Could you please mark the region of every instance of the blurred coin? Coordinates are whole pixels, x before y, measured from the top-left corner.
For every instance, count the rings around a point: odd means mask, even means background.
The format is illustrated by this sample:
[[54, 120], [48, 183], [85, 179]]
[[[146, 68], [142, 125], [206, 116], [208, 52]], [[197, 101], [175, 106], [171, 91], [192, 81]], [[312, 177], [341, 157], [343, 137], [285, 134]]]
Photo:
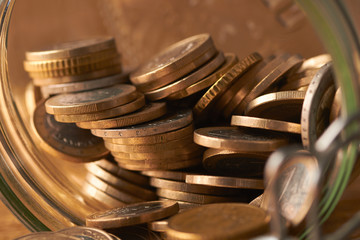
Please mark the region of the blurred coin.
[[169, 100], [175, 100], [182, 99], [189, 96], [201, 91], [209, 87], [222, 77], [227, 71], [237, 63], [238, 63], [238, 59], [236, 55], [232, 53], [225, 53], [225, 62], [220, 68], [210, 75], [191, 85], [186, 88], [179, 91], [173, 93], [166, 98]]
[[86, 195], [91, 197], [97, 200], [103, 204], [108, 208], [110, 208], [122, 206], [126, 205], [125, 203], [120, 201], [113, 197], [94, 187], [88, 183], [86, 182], [84, 182], [82, 186], [83, 192], [87, 194]]
[[80, 238], [59, 233], [51, 232], [38, 232], [36, 233], [31, 233], [21, 237], [14, 239], [15, 240], [79, 240]]
[[211, 148], [231, 150], [245, 152], [271, 152], [284, 145], [287, 144], [288, 140], [285, 136], [271, 132], [261, 132], [261, 133], [249, 131], [245, 131], [241, 129], [234, 127], [210, 127], [204, 128], [196, 129], [194, 133], [194, 142], [202, 146]]
[[249, 203], [249, 205], [257, 207], [261, 207], [263, 199], [263, 194], [260, 195], [254, 199]]
[[282, 91], [297, 90], [302, 87], [307, 87], [310, 83], [313, 77], [314, 76], [306, 76], [308, 77], [303, 77], [299, 79], [291, 81], [290, 81], [282, 87], [281, 88], [280, 90]]
[[331, 107], [329, 119], [330, 123], [334, 121], [334, 120], [340, 116], [341, 112], [342, 96], [341, 90], [339, 87], [336, 91], [333, 102]]
[[224, 63], [225, 59], [224, 54], [220, 51], [215, 57], [193, 72], [178, 80], [172, 83], [156, 89], [151, 91], [145, 92], [145, 95], [149, 100], [154, 101], [159, 100], [165, 98], [171, 94], [178, 91], [182, 90], [197, 82], [203, 78], [207, 76], [216, 70], [220, 66]]
[[166, 234], [169, 239], [177, 239], [181, 240], [190, 239], [211, 239], [215, 240], [232, 239], [250, 239], [250, 238], [265, 232], [268, 228], [269, 218], [264, 210], [246, 204], [236, 203], [219, 203], [215, 204], [211, 204], [188, 210], [178, 214], [170, 218], [166, 230]]
[[311, 58], [305, 60], [301, 66], [298, 70], [298, 72], [300, 72], [309, 69], [318, 69], [320, 68], [327, 63], [331, 61], [331, 56], [328, 54], [320, 54], [322, 55], [315, 56]]
[[134, 100], [137, 96], [136, 88], [134, 86], [127, 84], [119, 84], [110, 87], [83, 92], [77, 93], [71, 93], [58, 95], [50, 98], [45, 104], [47, 112], [51, 114], [79, 114], [90, 113], [104, 110], [128, 103]]
[[146, 202], [134, 204], [101, 212], [97, 212], [90, 215], [86, 217], [86, 225], [92, 227], [101, 228], [99, 229], [115, 228], [140, 224], [168, 217], [172, 215], [177, 213], [179, 209], [178, 204], [174, 201], [153, 201], [151, 202]]
[[161, 170], [163, 171], [158, 170], [160, 171], [142, 171], [141, 173], [145, 175], [150, 177], [154, 177], [164, 179], [179, 181], [185, 181], [186, 176], [187, 172], [183, 171], [167, 171]]
[[158, 232], [165, 232], [166, 228], [167, 228], [168, 220], [169, 219], [162, 219], [164, 220], [160, 220], [148, 223], [148, 227], [153, 231]]
[[187, 174], [186, 179], [186, 183], [205, 185], [215, 186], [222, 187], [234, 188], [255, 189], [264, 189], [264, 185], [263, 180], [259, 179], [241, 178], [231, 177], [217, 176], [205, 175], [201, 175]]
[[93, 121], [110, 118], [113, 117], [122, 116], [133, 112], [141, 108], [145, 105], [145, 98], [143, 94], [139, 92], [136, 93], [136, 98], [132, 101], [128, 103], [112, 108], [100, 111], [90, 113], [78, 114], [58, 114], [54, 115], [55, 120], [59, 122], [70, 123]]
[[113, 239], [109, 234], [104, 231], [94, 228], [87, 227], [83, 227], [77, 226], [78, 227], [73, 227], [62, 229], [56, 232], [59, 233], [64, 234], [69, 236], [73, 236], [84, 240], [113, 240]]
[[[106, 119], [93, 121], [83, 122], [79, 122], [75, 124], [79, 127], [86, 129], [91, 129], [91, 131], [95, 136], [102, 137], [123, 137], [121, 136], [131, 137], [138, 136], [135, 130], [131, 131], [131, 129], [136, 128], [137, 124], [139, 124], [153, 120], [162, 116], [166, 113], [166, 103], [160, 102], [155, 102], [153, 103], [149, 103], [142, 108], [135, 112], [124, 116], [117, 117]], [[116, 129], [107, 129], [109, 128], [118, 128]], [[119, 128], [121, 127], [129, 127], [127, 128]]]
[[200, 157], [198, 158], [194, 158], [190, 160], [182, 160], [174, 162], [154, 162], [148, 163], [150, 162], [140, 163], [141, 164], [135, 162], [137, 161], [134, 161], [130, 163], [118, 162], [119, 166], [120, 166], [127, 169], [137, 171], [158, 170], [170, 170], [181, 169], [196, 166], [200, 164], [201, 163], [201, 159]]
[[301, 125], [296, 123], [282, 121], [276, 120], [268, 119], [253, 117], [243, 116], [237, 115], [233, 115], [231, 119], [231, 125], [234, 126], [246, 127], [264, 129], [283, 132], [299, 134], [301, 133]]
[[161, 240], [165, 239], [163, 238], [158, 234], [148, 229], [149, 228], [145, 225], [144, 224], [140, 225], [130, 226], [113, 229], [109, 229], [106, 231], [110, 231], [118, 236], [122, 239], [125, 240], [129, 239], [130, 240]]

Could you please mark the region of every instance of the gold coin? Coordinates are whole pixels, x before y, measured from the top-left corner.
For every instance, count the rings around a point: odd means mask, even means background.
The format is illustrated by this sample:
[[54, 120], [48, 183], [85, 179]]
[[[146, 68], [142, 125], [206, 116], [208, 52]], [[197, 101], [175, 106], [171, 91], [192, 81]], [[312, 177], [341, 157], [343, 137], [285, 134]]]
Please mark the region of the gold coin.
[[167, 239], [176, 240], [186, 240], [190, 239], [197, 240], [221, 240], [226, 239], [230, 240], [237, 239], [249, 239], [266, 232], [268, 229], [269, 218], [264, 210], [246, 204], [236, 203], [218, 203], [216, 204], [204, 205], [178, 214], [170, 218], [166, 230]]
[[253, 189], [260, 189], [260, 190], [264, 189], [264, 183], [262, 179], [241, 178], [231, 177], [220, 176], [202, 175], [187, 174], [186, 179], [186, 183], [195, 184], [214, 186], [232, 188]]
[[263, 194], [260, 195], [254, 199], [248, 204], [255, 207], [259, 207], [260, 208], [262, 204], [263, 198]]
[[58, 59], [67, 58], [78, 57], [80, 56], [102, 51], [108, 49], [112, 48], [112, 49], [116, 48], [115, 41], [113, 37], [99, 37], [97, 38], [87, 39], [76, 41], [62, 43], [45, 48], [39, 51], [32, 51], [26, 52], [26, 59], [32, 61], [38, 61]]
[[38, 105], [33, 114], [32, 121], [32, 125], [35, 130], [35, 134], [34, 138], [36, 141], [38, 146], [44, 151], [48, 153], [55, 158], [61, 160], [61, 159], [74, 162], [85, 162], [97, 160], [109, 154], [109, 151], [104, 146], [103, 140], [92, 135], [90, 131], [78, 128], [75, 124], [66, 124], [55, 121], [54, 116], [46, 113], [45, 108], [45, 100], [42, 100]]
[[119, 55], [116, 48], [111, 48], [101, 51], [92, 53], [76, 57], [57, 59], [50, 60], [30, 61], [24, 61], [24, 69], [29, 72], [36, 72], [53, 70], [69, 68], [86, 65], [90, 65], [108, 59], [113, 58]]
[[173, 93], [166, 98], [169, 100], [176, 100], [184, 98], [201, 91], [209, 87], [222, 77], [227, 71], [237, 63], [238, 63], [238, 59], [236, 55], [232, 53], [225, 53], [225, 62], [220, 68], [210, 75], [191, 85], [186, 88], [179, 91]]
[[186, 126], [177, 130], [172, 131], [148, 136], [140, 137], [118, 138], [104, 138], [105, 141], [118, 144], [131, 145], [155, 144], [164, 143], [185, 137], [193, 134], [194, 128], [193, 124], [190, 124]]
[[[77, 237], [75, 238], [80, 239], [93, 239], [112, 240], [118, 240], [118, 237], [114, 238], [112, 237], [113, 235], [106, 232], [98, 229], [80, 226], [75, 226], [77, 227], [71, 227], [62, 229], [57, 231], [56, 233], [67, 234], [65, 235]], [[59, 240], [61, 239], [54, 238], [51, 240]], [[44, 240], [46, 239], [41, 239]]]
[[[75, 123], [78, 127], [86, 129], [91, 129], [91, 131], [95, 136], [104, 137], [113, 137], [130, 136], [132, 137], [136, 136], [136, 131], [131, 131], [131, 129], [136, 127], [120, 128], [121, 127], [125, 127], [134, 125], [139, 124], [153, 120], [162, 116], [166, 113], [166, 103], [160, 102], [150, 103], [144, 106], [144, 107], [133, 113], [123, 116], [95, 121], [81, 122]], [[107, 129], [109, 128], [118, 128], [120, 129]], [[130, 134], [125, 134], [124, 132], [128, 133]]]
[[196, 166], [200, 164], [201, 162], [201, 158], [193, 158], [195, 159], [188, 160], [184, 160], [176, 162], [155, 162], [147, 164], [146, 165], [142, 163], [140, 164], [136, 164], [135, 165], [136, 161], [132, 161], [135, 163], [128, 163], [118, 162], [119, 166], [130, 170], [138, 171], [157, 170], [172, 170], [186, 168]]
[[189, 136], [184, 138], [171, 141], [163, 143], [156, 144], [132, 145], [127, 145], [117, 144], [105, 141], [105, 147], [111, 151], [117, 152], [132, 153], [141, 153], [156, 152], [160, 152], [165, 150], [163, 149], [174, 149], [185, 148], [192, 144], [193, 144], [193, 136]]
[[245, 112], [245, 114], [254, 117], [258, 117], [283, 121], [299, 122], [300, 118], [300, 115], [306, 92], [302, 91], [282, 91], [280, 92], [276, 92], [263, 95], [258, 97], [249, 103]]
[[39, 79], [56, 78], [70, 76], [76, 76], [86, 74], [104, 69], [110, 68], [116, 66], [121, 66], [121, 60], [119, 55], [116, 57], [99, 62], [94, 63], [89, 65], [84, 65], [68, 68], [51, 70], [47, 71], [33, 72], [28, 72], [29, 76], [34, 79]]
[[186, 76], [172, 83], [156, 89], [151, 91], [146, 92], [145, 95], [149, 100], [154, 101], [159, 100], [165, 98], [171, 94], [184, 89], [197, 82], [203, 78], [207, 76], [213, 72], [224, 63], [225, 59], [223, 52], [219, 52], [216, 56], [204, 65], [198, 69]]
[[[209, 49], [214, 49], [214, 45], [211, 36], [208, 34], [200, 34], [185, 39], [170, 46], [162, 51], [147, 62], [141, 66], [136, 71], [131, 74], [131, 81], [136, 85], [152, 82], [177, 71], [183, 66], [187, 65], [194, 61], [198, 57], [209, 51]], [[184, 75], [197, 68], [196, 67], [188, 69], [190, 70], [183, 72], [183, 76]], [[172, 80], [176, 80], [176, 78]], [[202, 62], [205, 63], [206, 61]]]
[[270, 154], [268, 153], [263, 154], [259, 153], [244, 153], [235, 151], [214, 149], [210, 148], [205, 151], [203, 157], [203, 166], [208, 172], [226, 176], [243, 177], [255, 177], [260, 178], [263, 176], [264, 168], [267, 159]]
[[145, 200], [152, 200], [156, 199], [156, 194], [150, 190], [129, 182], [117, 176], [115, 176], [104, 170], [100, 167], [96, 165], [92, 164], [88, 164], [87, 166], [86, 164], [86, 169], [91, 173], [99, 178], [108, 184], [120, 190], [120, 191], [124, 191], [135, 196]]
[[328, 54], [322, 54], [305, 60], [301, 66], [298, 70], [298, 72], [300, 72], [309, 69], [318, 69], [322, 67], [324, 65], [332, 60], [330, 55]]
[[125, 115], [133, 112], [141, 108], [145, 105], [145, 98], [143, 94], [138, 92], [136, 94], [136, 99], [128, 103], [112, 108], [96, 112], [81, 114], [55, 114], [54, 116], [55, 120], [59, 122], [70, 123], [93, 121], [115, 117]]
[[236, 127], [210, 127], [204, 128], [196, 129], [194, 133], [194, 142], [202, 146], [212, 148], [228, 150], [232, 150], [242, 152], [269, 152], [273, 151], [282, 146], [286, 145], [288, 142], [287, 138], [283, 135], [274, 133], [266, 132], [265, 131], [260, 134], [260, 133], [252, 131], [245, 131], [244, 129], [240, 129]]
[[282, 91], [296, 90], [302, 87], [308, 86], [310, 83], [313, 77], [314, 76], [306, 76], [308, 77], [304, 77], [297, 80], [291, 81], [290, 80], [287, 84], [280, 88], [281, 92]]
[[56, 94], [69, 93], [70, 93], [93, 90], [98, 88], [109, 87], [113, 85], [122, 83], [126, 83], [129, 81], [128, 77], [129, 73], [121, 73], [123, 74], [118, 74], [101, 78], [87, 81], [75, 82], [71, 83], [55, 84], [47, 86], [43, 86], [41, 87], [41, 91], [44, 96], [48, 96]]
[[[269, 90], [288, 72], [292, 69], [297, 68], [303, 62], [302, 58], [297, 55], [292, 55], [294, 56], [286, 57], [282, 56], [279, 64], [274, 68], [272, 63], [277, 61], [279, 59], [276, 58], [265, 66], [262, 71], [257, 74], [256, 77], [260, 81], [255, 80], [256, 84], [252, 88], [241, 101], [237, 102], [236, 106], [234, 113], [238, 114], [242, 114], [249, 102], [250, 102], [257, 97]], [[267, 68], [269, 65], [270, 69]], [[238, 97], [236, 95], [234, 98]]]
[[342, 96], [341, 90], [339, 87], [336, 91], [333, 102], [331, 107], [329, 119], [330, 123], [334, 121], [334, 120], [340, 116], [341, 112]]
[[156, 158], [136, 159], [122, 158], [115, 156], [114, 157], [115, 161], [119, 163], [130, 164], [137, 165], [150, 166], [154, 166], [163, 164], [165, 165], [169, 163], [174, 163], [193, 160], [197, 162], [198, 162], [197, 158], [201, 158], [201, 152], [195, 152], [196, 156], [186, 155], [172, 156], [165, 158]]
[[119, 106], [130, 102], [134, 100], [138, 95], [134, 86], [126, 84], [119, 84], [111, 87], [93, 90], [84, 92], [63, 94], [52, 97], [46, 101], [45, 105], [46, 107], [46, 111], [50, 114], [79, 114], [90, 113], [104, 110]]
[[199, 194], [191, 193], [187, 192], [175, 191], [167, 189], [162, 188], [158, 188], [157, 191], [157, 195], [167, 199], [176, 200], [193, 203], [201, 204], [205, 204], [223, 202], [237, 202], [243, 200], [244, 202], [244, 198], [241, 197], [243, 196], [231, 197], [218, 196]]
[[179, 171], [167, 171], [161, 170], [163, 171], [157, 170], [159, 171], [142, 171], [141, 173], [144, 175], [151, 177], [159, 178], [164, 179], [179, 181], [185, 181], [187, 172]]
[[129, 171], [125, 169], [121, 168], [114, 162], [110, 161], [106, 159], [101, 159], [103, 160], [96, 161], [95, 164], [112, 174], [128, 181], [141, 186], [145, 186], [145, 187], [149, 186], [149, 178], [138, 173], [137, 172]]
[[301, 125], [296, 123], [282, 121], [276, 120], [268, 119], [253, 117], [243, 116], [237, 115], [233, 115], [231, 121], [231, 125], [235, 126], [246, 127], [264, 129], [283, 132], [299, 134], [301, 133]]
[[125, 206], [126, 204], [107, 194], [100, 190], [85, 182], [84, 182], [82, 186], [83, 190], [88, 196], [92, 197], [103, 204], [107, 207], [109, 208]]
[[117, 228], [127, 226], [137, 225], [140, 224], [157, 220], [171, 216], [177, 213], [179, 209], [179, 207], [176, 201], [150, 201], [152, 202], [147, 202], [132, 204], [119, 208], [111, 209], [106, 211], [94, 213], [86, 217], [86, 226], [94, 227], [102, 229]]
[[165, 231], [167, 227], [168, 221], [168, 219], [162, 219], [164, 220], [160, 220], [148, 223], [148, 228], [153, 231], [158, 232], [165, 232]]
[[120, 201], [126, 203], [130, 203], [141, 202], [144, 200], [142, 199], [134, 196], [124, 191], [120, 191], [119, 189], [113, 187], [94, 175], [90, 174], [87, 174], [86, 178], [86, 182], [98, 189], [109, 195], [114, 198], [115, 198]]
[[107, 68], [79, 75], [70, 76], [66, 76], [54, 78], [39, 78], [41, 79], [34, 78], [32, 79], [35, 86], [44, 86], [56, 84], [60, 84], [73, 82], [86, 81], [90, 80], [109, 76], [121, 73], [122, 69], [121, 65], [114, 65], [114, 66]]
[[195, 115], [200, 116], [202, 113], [207, 111], [214, 103], [233, 83], [235, 81], [251, 67], [262, 59], [261, 55], [257, 53], [252, 53], [244, 59], [234, 66], [217, 81], [214, 83], [195, 105], [193, 110]]

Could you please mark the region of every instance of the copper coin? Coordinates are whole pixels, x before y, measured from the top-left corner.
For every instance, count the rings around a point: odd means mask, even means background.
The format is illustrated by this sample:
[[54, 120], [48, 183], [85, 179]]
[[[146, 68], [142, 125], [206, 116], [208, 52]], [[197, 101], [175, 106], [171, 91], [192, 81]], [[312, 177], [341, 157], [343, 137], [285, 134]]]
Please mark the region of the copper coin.
[[141, 163], [140, 164], [136, 164], [136, 160], [131, 163], [118, 162], [119, 166], [120, 166], [127, 169], [137, 171], [160, 170], [173, 170], [186, 168], [196, 166], [200, 164], [201, 162], [201, 158], [193, 158], [195, 159], [188, 160], [184, 160], [173, 162], [154, 162], [145, 164]]
[[[120, 137], [124, 135], [127, 136], [136, 136], [135, 131], [131, 131], [130, 129], [135, 128], [136, 125], [153, 120], [162, 116], [166, 113], [166, 104], [162, 102], [158, 102], [154, 103], [150, 103], [146, 105], [142, 108], [135, 112], [124, 116], [117, 117], [95, 121], [81, 122], [75, 123], [78, 127], [86, 129], [91, 129], [92, 133], [96, 136], [103, 137]], [[133, 128], [127, 126], [135, 125]], [[119, 128], [117, 129], [107, 129], [109, 128]], [[124, 134], [125, 130], [128, 134]], [[128, 127], [127, 128], [121, 128], [119, 127]]]
[[188, 210], [171, 217], [168, 222], [168, 226], [166, 230], [167, 239], [180, 240], [196, 239], [201, 240], [210, 239], [214, 240], [233, 239], [249, 239], [267, 231], [269, 220], [265, 211], [259, 208], [239, 203], [219, 203], [215, 204], [211, 204]]
[[153, 231], [158, 232], [165, 232], [166, 228], [167, 228], [168, 220], [169, 219], [163, 219], [161, 220], [160, 220], [148, 223], [148, 228]]
[[76, 93], [63, 94], [55, 96], [47, 100], [45, 104], [47, 112], [51, 114], [79, 114], [90, 113], [104, 110], [108, 109], [131, 102], [138, 96], [135, 87], [131, 85], [125, 84], [119, 84], [111, 87], [93, 90], [84, 92]]
[[158, 170], [160, 171], [142, 171], [141, 173], [147, 176], [152, 177], [164, 179], [179, 181], [185, 181], [187, 172], [181, 171], [167, 171], [161, 170], [163, 171]]
[[330, 121], [330, 123], [340, 116], [341, 112], [342, 96], [341, 90], [339, 87], [336, 91], [333, 102], [331, 107], [329, 119]]
[[38, 105], [34, 112], [32, 119], [33, 120], [32, 125], [35, 130], [35, 135], [34, 139], [37, 139], [37, 145], [46, 152], [55, 158], [61, 160], [61, 159], [74, 162], [85, 162], [97, 160], [109, 154], [109, 152], [105, 147], [102, 139], [100, 139], [92, 135], [90, 131], [78, 128], [75, 124], [66, 124], [55, 121], [54, 116], [46, 113], [45, 108], [45, 100], [42, 100]]
[[314, 76], [308, 76], [296, 80], [290, 81], [279, 90], [283, 91], [296, 90], [302, 87], [308, 86], [310, 83], [313, 77]]
[[130, 226], [144, 223], [168, 217], [177, 213], [179, 209], [177, 202], [173, 201], [154, 201], [150, 202], [146, 202], [134, 204], [101, 212], [97, 212], [90, 215], [86, 217], [86, 225], [92, 227], [100, 228], [101, 229], [116, 228], [126, 226]]
[[156, 89], [151, 91], [145, 92], [145, 95], [149, 100], [154, 101], [159, 100], [165, 98], [171, 94], [184, 89], [197, 82], [203, 78], [207, 76], [216, 70], [220, 66], [224, 63], [225, 59], [224, 55], [221, 51], [212, 59], [204, 65], [198, 69], [186, 76], [172, 83]]
[[252, 206], [258, 207], [260, 208], [262, 204], [263, 198], [263, 194], [260, 195], [254, 199], [248, 204]]
[[222, 187], [233, 188], [254, 189], [264, 189], [264, 184], [263, 180], [259, 179], [242, 178], [230, 177], [220, 176], [202, 175], [198, 175], [188, 174], [186, 177], [186, 183], [205, 185]]
[[62, 229], [56, 232], [57, 233], [65, 234], [66, 235], [75, 237], [81, 239], [85, 239], [90, 240], [94, 239], [103, 240], [115, 240], [117, 239], [113, 239], [111, 235], [106, 232], [95, 228], [85, 227], [75, 226], [77, 227], [73, 227]]
[[253, 53], [245, 58], [235, 65], [216, 82], [215, 82], [195, 105], [193, 110], [195, 115], [201, 116], [200, 115], [208, 110], [211, 106], [233, 83], [235, 81], [243, 74], [252, 66], [263, 58], [257, 53]]
[[97, 38], [87, 39], [76, 41], [62, 43], [45, 48], [39, 51], [26, 52], [26, 60], [37, 61], [58, 59], [75, 57], [105, 50], [105, 49], [114, 48], [116, 47], [114, 37], [99, 37]]
[[113, 197], [96, 188], [89, 184], [85, 182], [84, 183], [82, 186], [83, 191], [87, 194], [86, 195], [91, 197], [95, 199], [103, 204], [108, 208], [110, 208], [123, 206], [127, 205], [124, 202], [120, 201]]
[[[207, 52], [210, 48], [214, 48], [213, 42], [209, 34], [200, 34], [185, 39], [170, 46], [162, 51], [147, 62], [139, 67], [136, 71], [131, 74], [131, 81], [136, 85], [151, 82], [179, 70], [180, 66], [187, 65], [195, 59]], [[195, 69], [193, 68], [183, 73], [184, 75]], [[177, 78], [173, 79], [176, 80]]]
[[71, 236], [64, 234], [53, 232], [38, 232], [34, 233], [31, 233], [21, 237], [14, 239], [17, 240], [35, 240], [33, 239], [42, 240], [75, 240], [79, 239], [79, 238]]
[[128, 75], [130, 74], [126, 73], [123, 73], [92, 80], [77, 82], [70, 83], [56, 84], [41, 87], [41, 91], [44, 96], [55, 95], [53, 94], [71, 93], [85, 91], [87, 91], [99, 88], [108, 87], [117, 84], [123, 83], [127, 83], [129, 80]]
[[247, 131], [234, 127], [209, 127], [207, 128], [202, 128], [195, 130], [194, 135], [194, 142], [202, 146], [211, 148], [231, 150], [245, 152], [268, 152], [273, 151], [282, 146], [287, 144], [288, 142], [287, 138], [283, 135], [279, 134], [266, 132], [260, 133], [255, 132], [251, 131]]
[[201, 154], [200, 156], [198, 152], [195, 153], [198, 154], [194, 156], [188, 155], [182, 155], [165, 158], [141, 159], [135, 159], [137, 160], [126, 158], [114, 157], [115, 161], [119, 163], [129, 164], [138, 165], [143, 165], [144, 167], [148, 166], [157, 165], [161, 166], [161, 164], [170, 164], [179, 162], [188, 161], [192, 160], [197, 161], [196, 159], [201, 158]]
[[209, 87], [217, 81], [232, 67], [237, 63], [238, 63], [238, 59], [236, 55], [232, 53], [225, 53], [225, 62], [220, 68], [210, 75], [191, 85], [186, 88], [179, 91], [173, 93], [166, 98], [169, 100], [176, 100], [184, 98], [194, 94], [203, 90]]
[[266, 94], [258, 97], [249, 103], [246, 109], [245, 114], [250, 116], [283, 121], [300, 122], [300, 115], [306, 93], [307, 92], [301, 91], [283, 91], [279, 92], [275, 92]]
[[55, 114], [54, 116], [55, 120], [59, 122], [70, 123], [93, 121], [110, 118], [113, 117], [122, 116], [136, 111], [145, 106], [145, 98], [143, 94], [138, 92], [136, 94], [136, 99], [128, 103], [112, 108], [96, 112], [91, 113], [79, 114]]
[[299, 134], [301, 133], [301, 125], [296, 123], [282, 121], [276, 120], [268, 119], [253, 117], [243, 116], [237, 115], [233, 115], [231, 119], [231, 125], [235, 126], [246, 127], [264, 129], [283, 132]]

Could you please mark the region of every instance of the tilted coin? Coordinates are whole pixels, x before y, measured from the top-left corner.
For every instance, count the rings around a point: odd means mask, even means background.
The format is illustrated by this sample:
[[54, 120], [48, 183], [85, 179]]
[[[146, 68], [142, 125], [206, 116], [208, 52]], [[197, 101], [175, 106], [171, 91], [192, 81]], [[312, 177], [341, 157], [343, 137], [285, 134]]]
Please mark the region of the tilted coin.
[[221, 52], [216, 56], [203, 66], [186, 76], [170, 84], [164, 86], [155, 90], [149, 91], [144, 94], [149, 100], [154, 101], [159, 100], [165, 98], [171, 94], [186, 88], [212, 73], [220, 66], [224, 63], [225, 59], [224, 54]]
[[82, 189], [86, 195], [91, 197], [95, 199], [106, 206], [108, 208], [118, 207], [126, 205], [124, 202], [120, 201], [113, 197], [107, 194], [102, 191], [91, 185], [86, 182], [84, 182], [82, 186]]
[[233, 115], [231, 119], [231, 125], [235, 126], [246, 127], [264, 129], [283, 132], [299, 134], [301, 133], [301, 125], [296, 123], [282, 121], [269, 119], [253, 117], [243, 116], [237, 115]]
[[140, 224], [160, 219], [165, 218], [177, 213], [179, 209], [177, 202], [173, 201], [153, 201], [149, 202], [146, 202], [128, 205], [124, 207], [111, 209], [106, 211], [94, 213], [86, 217], [86, 226], [94, 227], [102, 229], [115, 228]]
[[101, 51], [107, 49], [116, 47], [114, 37], [96, 37], [98, 38], [87, 39], [76, 41], [62, 43], [58, 44], [45, 48], [40, 51], [26, 52], [26, 60], [37, 61], [48, 60], [75, 57], [92, 53]]
[[58, 114], [54, 115], [55, 120], [59, 122], [70, 123], [93, 121], [110, 118], [113, 117], [122, 116], [136, 111], [143, 107], [145, 104], [145, 98], [143, 94], [139, 92], [136, 93], [136, 98], [132, 101], [128, 103], [112, 108], [100, 111], [90, 113], [78, 114]]
[[233, 188], [254, 189], [264, 189], [264, 184], [263, 180], [259, 179], [244, 178], [228, 177], [222, 176], [200, 175], [188, 174], [186, 177], [186, 183], [205, 185]]
[[212, 173], [218, 174], [226, 176], [243, 177], [262, 177], [266, 160], [269, 154], [267, 153], [263, 154], [257, 153], [244, 153], [235, 151], [214, 149], [210, 148], [205, 151], [203, 157], [203, 167], [207, 170]]
[[129, 80], [128, 75], [130, 74], [126, 73], [121, 73], [123, 74], [118, 74], [101, 78], [92, 80], [77, 82], [59, 84], [55, 84], [41, 87], [41, 91], [44, 96], [48, 96], [56, 94], [69, 93], [92, 90], [94, 89], [112, 86], [113, 85], [123, 83], [127, 83]]
[[296, 90], [302, 87], [308, 86], [310, 83], [313, 77], [314, 76], [309, 76], [305, 77], [292, 81], [289, 82], [282, 87], [281, 88], [280, 90], [283, 91]]
[[192, 135], [194, 130], [193, 124], [190, 124], [184, 127], [173, 131], [147, 136], [142, 137], [116, 138], [104, 138], [105, 141], [112, 142], [112, 143], [129, 145], [156, 144], [163, 143], [186, 137], [187, 136]]
[[14, 239], [15, 240], [78, 240], [79, 238], [71, 236], [64, 234], [53, 232], [38, 232], [34, 233], [31, 233], [21, 237]]
[[195, 115], [199, 116], [205, 112], [212, 106], [215, 102], [233, 83], [235, 81], [251, 67], [262, 59], [261, 55], [257, 53], [253, 53], [248, 56], [235, 65], [217, 81], [213, 84], [203, 96], [196, 104], [193, 110]]
[[330, 55], [328, 54], [320, 54], [322, 55], [315, 56], [311, 58], [305, 60], [301, 66], [298, 70], [299, 72], [308, 69], [316, 69], [320, 68], [324, 65], [332, 60]]
[[301, 114], [301, 136], [304, 147], [308, 149], [313, 150], [315, 142], [329, 124], [329, 115], [331, 106], [335, 93], [335, 84], [333, 72], [332, 67], [332, 63], [328, 63], [321, 68], [315, 76], [310, 84], [305, 96]]
[[249, 103], [245, 112], [245, 114], [250, 116], [283, 121], [300, 122], [300, 115], [306, 93], [307, 92], [301, 91], [280, 91], [266, 94], [258, 97]]
[[210, 75], [191, 85], [184, 89], [177, 92], [175, 92], [168, 96], [166, 99], [171, 100], [176, 100], [184, 98], [194, 94], [203, 90], [209, 87], [222, 77], [227, 71], [237, 63], [238, 63], [238, 59], [236, 55], [232, 53], [225, 53], [225, 62], [220, 68]]
[[[166, 113], [166, 103], [160, 102], [154, 102], [146, 105], [142, 108], [137, 111], [127, 115], [123, 116], [106, 119], [101, 120], [84, 122], [79, 122], [75, 124], [79, 127], [86, 129], [91, 129], [91, 131], [95, 136], [104, 137], [120, 137], [124, 135], [130, 137], [138, 136], [133, 133], [137, 131], [130, 131], [130, 129], [135, 128], [136, 125], [153, 120], [162, 116]], [[124, 134], [125, 131], [130, 134]], [[134, 127], [131, 126], [135, 125]], [[126, 127], [128, 128], [121, 128]], [[108, 129], [113, 128], [115, 129]]]
[[90, 131], [78, 128], [75, 124], [66, 124], [55, 121], [54, 116], [46, 113], [45, 108], [45, 100], [42, 100], [38, 105], [34, 112], [32, 119], [32, 125], [35, 129], [35, 135], [34, 139], [37, 139], [37, 145], [42, 149], [57, 159], [61, 159], [74, 162], [85, 162], [97, 160], [104, 156], [108, 155], [109, 151], [105, 147], [102, 139], [100, 139], [92, 135]]
[[[126, 128], [116, 129], [103, 130], [99, 129], [93, 129], [92, 132], [94, 135], [99, 136], [118, 138], [127, 137], [141, 137], [164, 133], [176, 130], [191, 124], [193, 119], [191, 110], [186, 109], [184, 110], [180, 110], [176, 112], [171, 112], [167, 115], [160, 119], [155, 121], [143, 124], [131, 126]], [[151, 104], [156, 104], [155, 102]]]
[[333, 102], [331, 107], [329, 119], [330, 123], [340, 116], [341, 111], [342, 97], [341, 88], [338, 88], [336, 91]]
[[64, 234], [69, 236], [73, 236], [81, 239], [92, 240], [92, 239], [97, 240], [113, 240], [113, 238], [106, 232], [102, 230], [94, 228], [87, 227], [83, 227], [77, 226], [78, 227], [73, 227], [62, 229], [56, 232], [59, 233]]
[[234, 127], [210, 127], [204, 128], [196, 129], [194, 133], [194, 142], [202, 146], [211, 148], [232, 150], [244, 152], [268, 152], [273, 151], [282, 146], [287, 144], [288, 141], [286, 137], [280, 134], [264, 132], [260, 133], [251, 131], [247, 131]]
[[46, 111], [51, 114], [81, 114], [95, 112], [104, 110], [128, 103], [134, 100], [137, 96], [136, 88], [134, 86], [126, 84], [119, 84], [107, 88], [97, 89], [89, 91], [77, 93], [73, 93], [63, 94], [52, 97], [46, 101], [45, 105], [46, 107]]
[[[188, 64], [198, 57], [202, 55], [211, 48], [215, 48], [213, 42], [209, 34], [200, 34], [185, 39], [172, 45], [165, 49], [155, 56], [150, 60], [141, 66], [136, 71], [131, 74], [131, 81], [136, 85], [143, 83], [151, 82], [157, 80], [178, 70], [179, 66], [183, 66]], [[183, 73], [184, 75], [195, 69], [193, 68], [188, 71]], [[177, 78], [173, 79], [176, 80]]]
[[266, 232], [268, 228], [269, 218], [264, 210], [246, 204], [236, 203], [219, 203], [215, 204], [211, 204], [188, 210], [171, 217], [168, 222], [168, 226], [166, 232], [168, 239], [177, 240], [197, 239], [201, 240], [210, 239], [214, 240], [233, 239], [248, 239], [262, 233]]

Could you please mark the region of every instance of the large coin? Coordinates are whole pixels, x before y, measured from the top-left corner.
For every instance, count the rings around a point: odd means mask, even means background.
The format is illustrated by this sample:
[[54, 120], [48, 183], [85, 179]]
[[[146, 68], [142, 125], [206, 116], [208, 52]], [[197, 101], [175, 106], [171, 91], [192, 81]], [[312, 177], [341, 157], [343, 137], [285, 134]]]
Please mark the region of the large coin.
[[116, 228], [126, 226], [130, 226], [144, 223], [168, 217], [172, 215], [177, 213], [179, 209], [177, 202], [173, 201], [154, 201], [150, 202], [146, 202], [134, 204], [101, 212], [97, 212], [92, 214], [86, 218], [86, 226], [96, 227], [101, 229]]

